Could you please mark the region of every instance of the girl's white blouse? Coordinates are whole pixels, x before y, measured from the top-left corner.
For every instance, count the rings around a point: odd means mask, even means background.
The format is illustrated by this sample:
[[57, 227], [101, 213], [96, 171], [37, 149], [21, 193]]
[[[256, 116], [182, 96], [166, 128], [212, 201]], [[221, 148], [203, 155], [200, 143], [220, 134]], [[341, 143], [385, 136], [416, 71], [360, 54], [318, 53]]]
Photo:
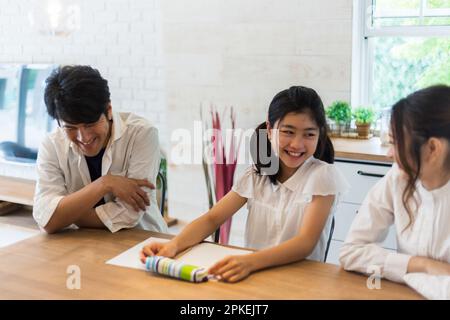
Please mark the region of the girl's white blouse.
[[231, 189], [241, 196], [247, 198], [248, 215], [247, 219], [245, 237], [246, 246], [250, 248], [261, 249], [275, 246], [297, 235], [300, 227], [305, 210], [314, 195], [336, 195], [327, 223], [315, 248], [308, 259], [323, 261], [330, 231], [331, 219], [340, 197], [348, 188], [348, 184], [343, 176], [334, 165], [310, 157], [302, 165], [293, 176], [283, 183], [272, 184], [268, 176], [259, 175], [253, 166], [249, 167]]
[[[398, 165], [394, 164], [392, 169], [375, 185], [366, 197], [353, 223], [340, 253], [340, 262], [345, 269], [366, 273], [372, 273], [378, 270], [381, 276], [393, 281], [402, 282], [407, 270], [408, 263], [411, 256], [422, 256], [450, 263], [450, 180], [441, 188], [430, 191], [426, 190], [418, 180], [415, 196], [419, 201], [418, 207], [413, 210], [413, 222], [407, 229], [410, 219], [402, 203], [402, 196], [406, 181]], [[395, 225], [397, 244], [397, 252], [392, 252], [379, 246], [386, 238], [390, 225]]]

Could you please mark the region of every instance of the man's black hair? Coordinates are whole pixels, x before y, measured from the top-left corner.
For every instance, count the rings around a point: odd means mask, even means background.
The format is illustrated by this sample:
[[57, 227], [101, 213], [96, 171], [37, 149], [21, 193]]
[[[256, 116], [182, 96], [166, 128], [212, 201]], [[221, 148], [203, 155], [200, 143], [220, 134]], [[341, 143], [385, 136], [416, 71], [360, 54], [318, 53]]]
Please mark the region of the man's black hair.
[[106, 114], [107, 108], [110, 102], [110, 94], [107, 81], [100, 74], [98, 70], [88, 66], [63, 66], [54, 70], [51, 75], [47, 78], [44, 97], [47, 109], [50, 116], [58, 121], [62, 120], [68, 123], [74, 124], [83, 123], [92, 123], [98, 121], [102, 113]]

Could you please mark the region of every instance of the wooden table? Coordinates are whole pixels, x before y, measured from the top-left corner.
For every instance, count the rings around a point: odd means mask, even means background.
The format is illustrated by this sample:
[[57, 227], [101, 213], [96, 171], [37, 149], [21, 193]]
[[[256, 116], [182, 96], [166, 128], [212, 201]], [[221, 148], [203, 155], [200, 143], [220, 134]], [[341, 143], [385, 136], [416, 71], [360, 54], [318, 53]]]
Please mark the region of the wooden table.
[[353, 160], [371, 161], [393, 163], [392, 159], [388, 158], [386, 155], [388, 151], [388, 146], [382, 146], [379, 137], [375, 137], [367, 140], [361, 139], [333, 138], [331, 139], [335, 150], [335, 157]]
[[[262, 271], [253, 274], [243, 281], [233, 284], [210, 281], [206, 283], [196, 284], [152, 274], [141, 270], [129, 269], [105, 264], [106, 261], [151, 236], [164, 237], [168, 236], [141, 230], [125, 230], [113, 234], [102, 230], [86, 229], [82, 230], [68, 230], [58, 234], [50, 235], [42, 234], [11, 246], [0, 249], [0, 299], [418, 299], [422, 297], [406, 286], [382, 280], [380, 290], [369, 290], [366, 286], [367, 277], [345, 271], [334, 265], [305, 261]], [[69, 276], [67, 269], [69, 265], [78, 265], [81, 270], [81, 289], [68, 290], [65, 284]]]

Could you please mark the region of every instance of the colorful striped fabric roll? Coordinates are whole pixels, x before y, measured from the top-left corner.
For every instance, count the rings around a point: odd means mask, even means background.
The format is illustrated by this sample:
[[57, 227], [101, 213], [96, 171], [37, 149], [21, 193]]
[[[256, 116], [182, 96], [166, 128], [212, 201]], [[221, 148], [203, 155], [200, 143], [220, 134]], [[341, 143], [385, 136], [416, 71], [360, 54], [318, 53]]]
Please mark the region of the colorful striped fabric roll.
[[152, 256], [146, 258], [146, 264], [145, 262], [146, 269], [151, 271], [157, 273], [180, 279], [188, 281], [197, 283], [201, 282], [208, 281], [208, 274], [206, 268], [191, 265], [168, 258], [160, 256]]

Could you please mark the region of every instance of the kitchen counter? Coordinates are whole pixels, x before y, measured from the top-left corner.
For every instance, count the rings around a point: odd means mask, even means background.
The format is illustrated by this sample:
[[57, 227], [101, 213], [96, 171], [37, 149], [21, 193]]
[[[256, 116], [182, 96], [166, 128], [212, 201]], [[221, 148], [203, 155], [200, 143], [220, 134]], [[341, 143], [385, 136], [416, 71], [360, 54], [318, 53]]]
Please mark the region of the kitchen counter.
[[391, 163], [394, 161], [386, 156], [389, 146], [382, 146], [379, 137], [374, 137], [368, 140], [363, 139], [331, 138], [335, 151], [335, 158], [339, 158], [347, 160], [363, 161], [376, 162]]

